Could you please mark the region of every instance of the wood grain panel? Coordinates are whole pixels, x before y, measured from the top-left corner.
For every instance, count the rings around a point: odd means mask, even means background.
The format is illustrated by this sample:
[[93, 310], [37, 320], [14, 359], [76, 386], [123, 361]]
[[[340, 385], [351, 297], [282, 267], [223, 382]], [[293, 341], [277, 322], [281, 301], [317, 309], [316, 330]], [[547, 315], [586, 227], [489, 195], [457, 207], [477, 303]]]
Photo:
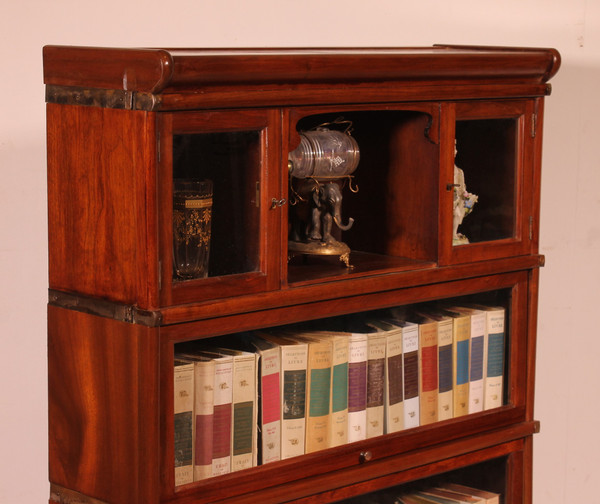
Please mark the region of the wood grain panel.
[[97, 499], [116, 504], [150, 504], [158, 500], [158, 435], [159, 425], [158, 402], [158, 330], [111, 320], [49, 305], [48, 312], [49, 431], [50, 482], [68, 488]]
[[48, 142], [49, 262], [49, 276], [50, 288], [96, 296], [149, 309], [156, 306], [157, 272], [157, 240], [155, 210], [154, 168], [155, 148], [153, 114], [76, 106], [60, 106], [49, 104], [47, 108]]

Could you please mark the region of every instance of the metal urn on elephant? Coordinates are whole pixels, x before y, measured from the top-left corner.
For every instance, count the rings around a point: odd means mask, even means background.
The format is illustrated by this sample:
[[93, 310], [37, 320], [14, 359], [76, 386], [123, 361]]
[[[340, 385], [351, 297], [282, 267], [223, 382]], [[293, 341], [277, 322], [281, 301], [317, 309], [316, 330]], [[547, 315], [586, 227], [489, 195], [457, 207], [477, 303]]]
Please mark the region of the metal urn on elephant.
[[343, 132], [327, 129], [323, 126], [300, 134], [301, 141], [299, 146], [289, 154], [290, 186], [293, 204], [291, 211], [291, 228], [288, 249], [290, 258], [299, 255], [336, 255], [350, 269], [350, 248], [341, 241], [341, 231], [348, 231], [352, 226], [355, 219], [349, 218], [346, 224], [342, 222], [342, 192], [347, 184], [352, 193], [358, 191], [352, 184], [352, 173], [356, 170], [359, 160], [359, 149], [357, 143], [347, 130]]

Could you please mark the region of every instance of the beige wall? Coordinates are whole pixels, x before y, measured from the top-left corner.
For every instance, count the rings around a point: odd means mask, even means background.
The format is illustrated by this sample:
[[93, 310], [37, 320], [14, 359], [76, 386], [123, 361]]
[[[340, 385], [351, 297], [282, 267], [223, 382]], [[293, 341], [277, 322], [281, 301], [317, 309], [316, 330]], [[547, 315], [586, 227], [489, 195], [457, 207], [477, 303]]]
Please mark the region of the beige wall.
[[554, 92], [547, 102], [545, 132], [541, 247], [548, 264], [542, 271], [539, 329], [536, 417], [542, 421], [542, 432], [536, 436], [534, 503], [598, 502], [595, 474], [600, 464], [600, 447], [596, 426], [599, 408], [595, 399], [600, 377], [600, 338], [592, 321], [599, 310], [600, 257], [600, 173], [597, 150], [600, 140], [600, 128], [596, 119], [600, 103], [596, 89], [600, 80], [600, 3], [596, 0], [459, 0], [441, 1], [363, 0], [257, 0], [251, 1], [219, 0], [126, 2], [111, 0], [96, 3], [70, 0], [5, 2], [0, 6], [0, 100], [0, 280], [0, 336], [0, 502], [15, 504], [43, 503], [47, 498], [46, 425], [45, 303], [47, 286], [44, 99], [41, 53], [43, 44], [156, 46], [402, 46], [450, 43], [543, 46], [557, 47], [563, 55], [563, 67], [553, 82]]

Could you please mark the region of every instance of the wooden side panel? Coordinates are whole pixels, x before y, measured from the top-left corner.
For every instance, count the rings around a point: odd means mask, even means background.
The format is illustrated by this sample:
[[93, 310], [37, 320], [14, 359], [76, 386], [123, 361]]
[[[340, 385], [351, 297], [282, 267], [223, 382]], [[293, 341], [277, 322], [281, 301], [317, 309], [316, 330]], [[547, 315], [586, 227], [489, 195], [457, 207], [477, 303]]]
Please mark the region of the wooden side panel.
[[47, 104], [49, 233], [49, 281], [51, 289], [74, 292], [151, 309], [157, 306], [158, 265], [155, 199], [156, 173], [155, 169], [156, 149], [154, 114], [89, 107]]
[[159, 401], [158, 382], [159, 370], [158, 329], [129, 324], [49, 305], [48, 312], [49, 431], [49, 466], [51, 483], [80, 493], [90, 497], [115, 504], [150, 504], [159, 500]]

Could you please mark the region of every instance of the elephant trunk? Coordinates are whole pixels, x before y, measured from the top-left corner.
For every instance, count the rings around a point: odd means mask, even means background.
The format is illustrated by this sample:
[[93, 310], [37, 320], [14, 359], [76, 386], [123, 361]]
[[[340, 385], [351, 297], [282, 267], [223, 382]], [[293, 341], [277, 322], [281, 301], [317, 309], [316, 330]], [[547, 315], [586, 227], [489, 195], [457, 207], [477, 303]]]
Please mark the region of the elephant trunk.
[[335, 223], [341, 230], [345, 231], [349, 230], [352, 226], [354, 222], [354, 218], [349, 218], [348, 223], [344, 226], [341, 222], [341, 218], [339, 212], [336, 212], [333, 217]]

